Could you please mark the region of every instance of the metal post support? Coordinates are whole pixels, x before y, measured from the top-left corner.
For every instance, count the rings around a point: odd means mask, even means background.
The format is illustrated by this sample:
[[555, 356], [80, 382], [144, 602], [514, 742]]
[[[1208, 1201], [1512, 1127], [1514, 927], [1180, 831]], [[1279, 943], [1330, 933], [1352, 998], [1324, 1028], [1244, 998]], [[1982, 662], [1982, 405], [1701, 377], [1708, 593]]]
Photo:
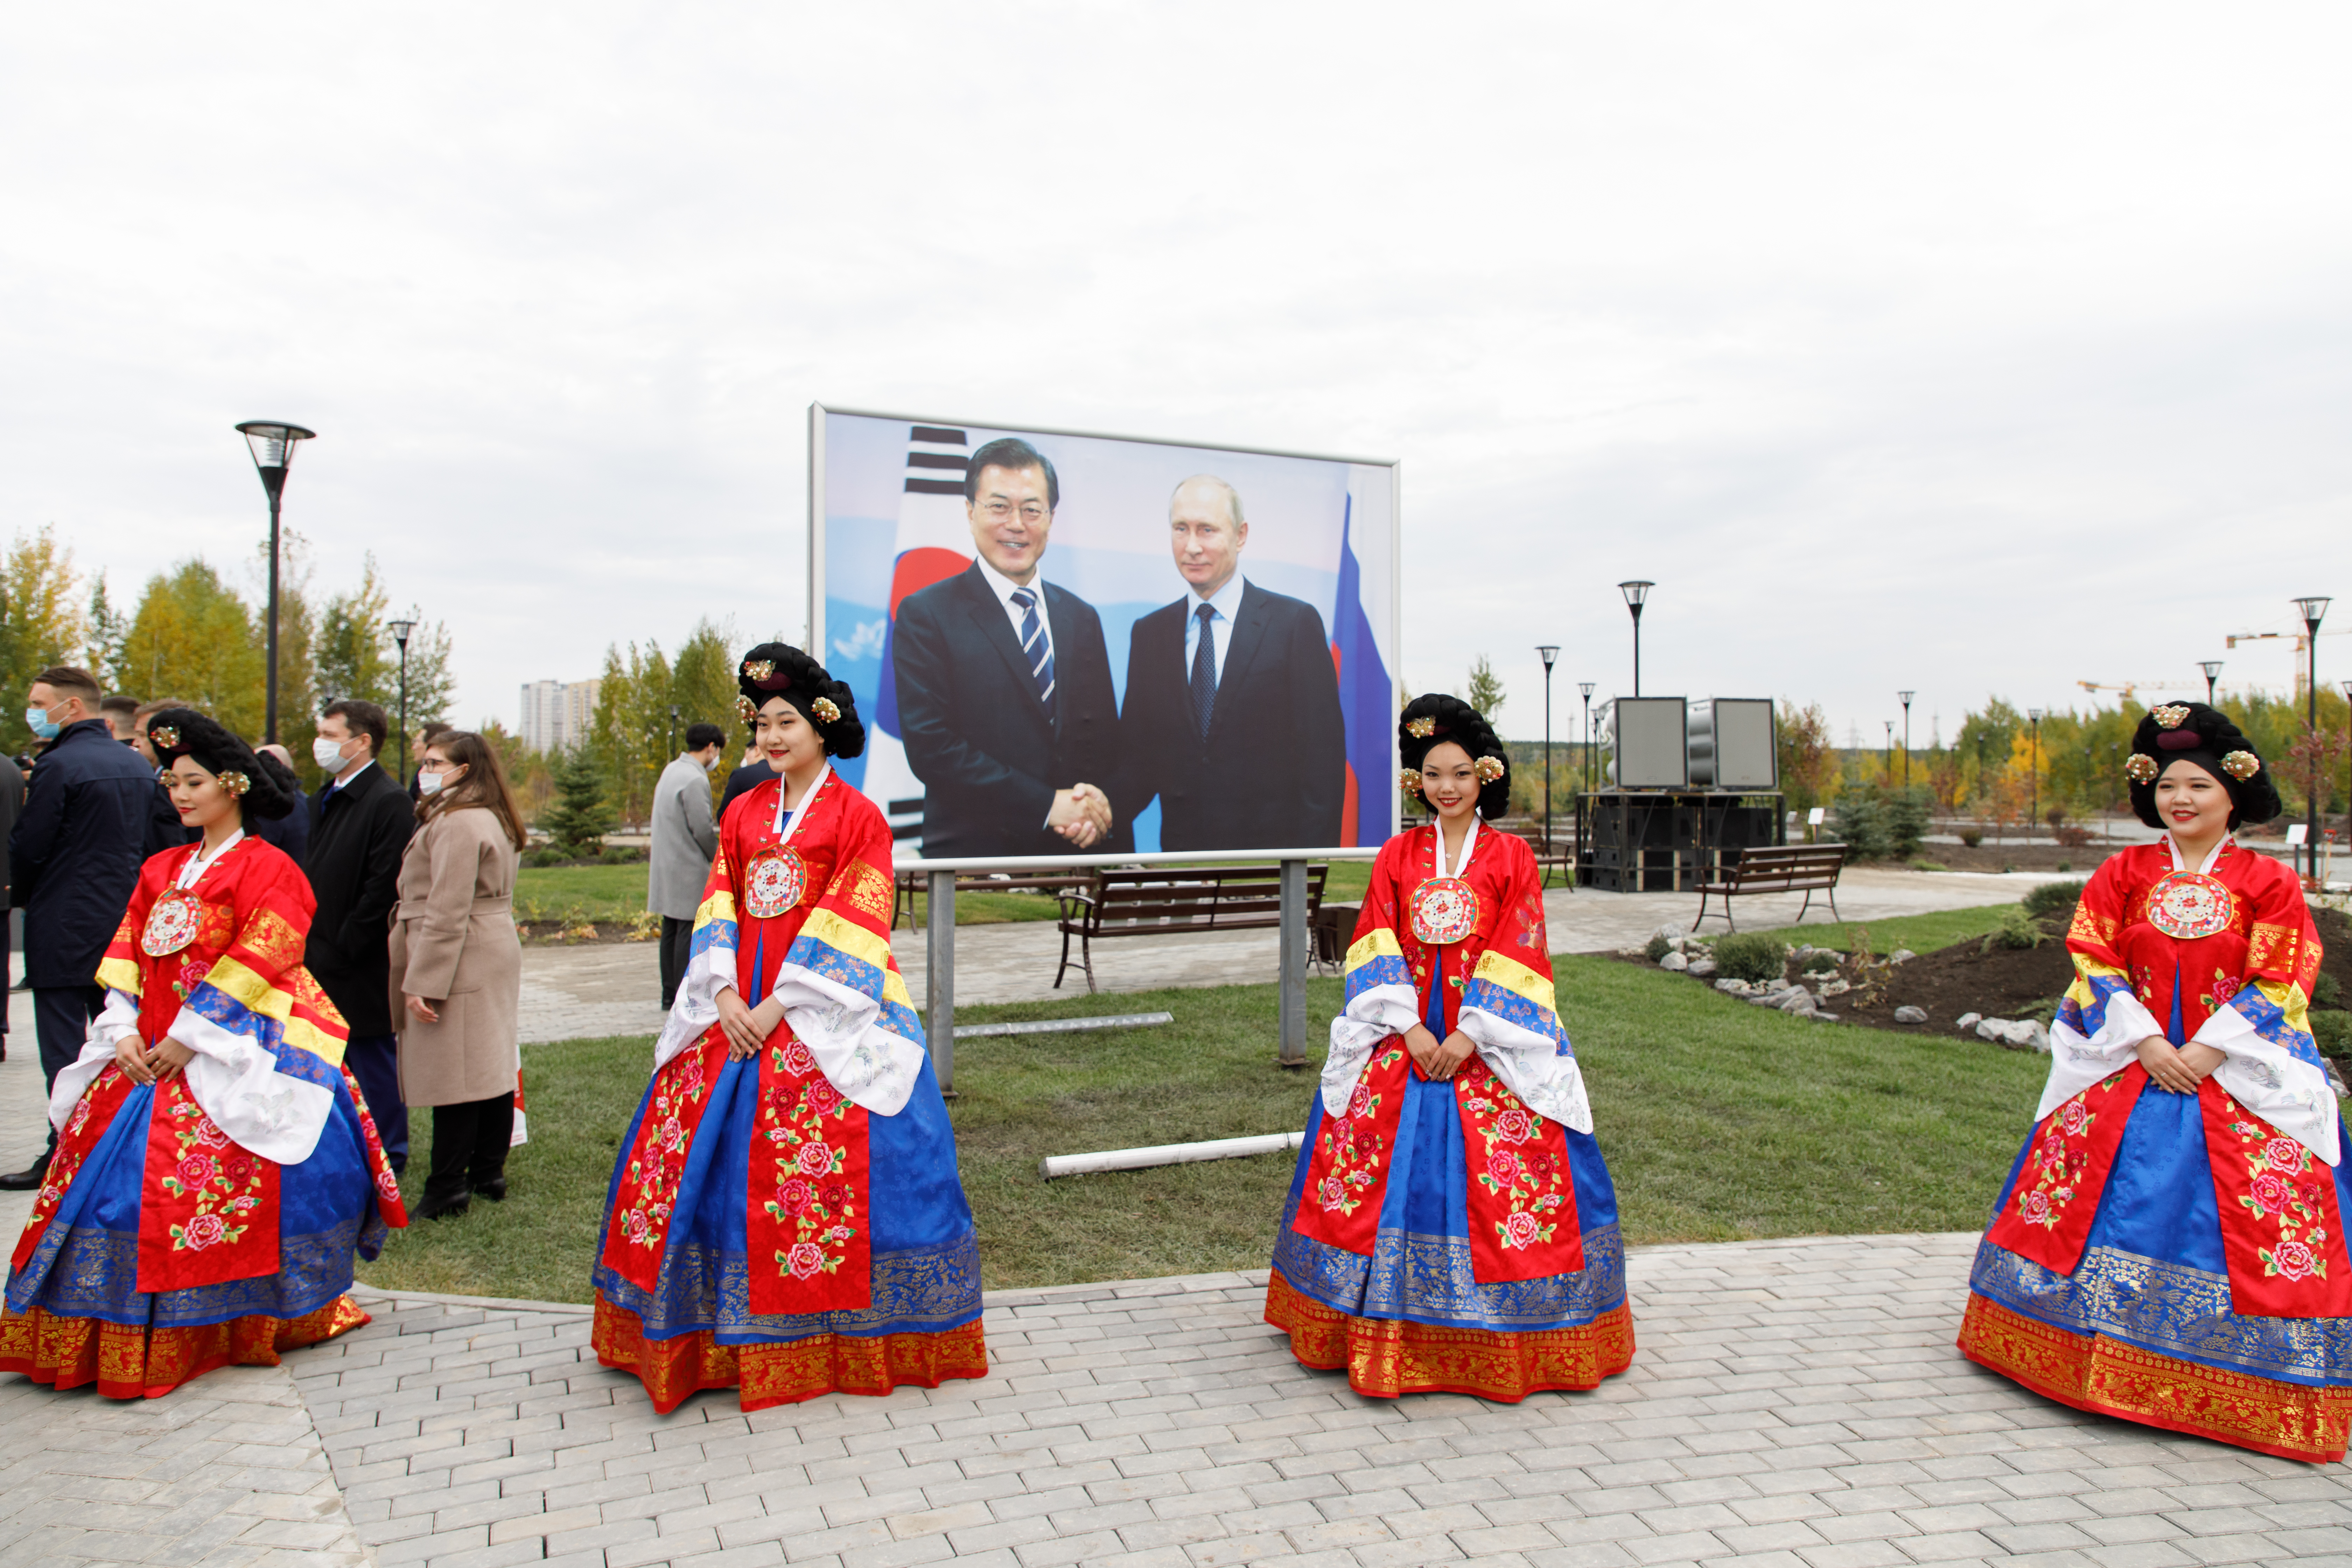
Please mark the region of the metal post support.
[[1278, 1066], [1296, 1068], [1306, 1066], [1306, 974], [1308, 949], [1307, 921], [1307, 862], [1297, 858], [1281, 861], [1279, 1017], [1280, 1042]]
[[281, 468], [276, 484], [268, 484], [268, 476], [265, 474], [269, 503], [270, 559], [268, 563], [267, 595], [265, 742], [275, 743], [278, 738], [278, 692], [281, 528], [280, 517], [283, 472]]
[[927, 982], [925, 1029], [935, 1071], [943, 1098], [956, 1098], [953, 1086], [954, 1016], [953, 985], [956, 873], [952, 870], [932, 870], [929, 875], [929, 901], [926, 912]]

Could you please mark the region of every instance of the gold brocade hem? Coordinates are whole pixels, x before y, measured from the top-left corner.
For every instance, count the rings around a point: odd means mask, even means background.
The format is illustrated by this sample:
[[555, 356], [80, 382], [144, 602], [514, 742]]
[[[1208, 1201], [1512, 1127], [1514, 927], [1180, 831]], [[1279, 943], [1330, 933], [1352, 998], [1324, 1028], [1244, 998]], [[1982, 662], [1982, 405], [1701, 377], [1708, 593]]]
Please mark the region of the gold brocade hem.
[[2100, 1334], [2078, 1335], [2024, 1316], [1971, 1291], [1957, 1346], [1967, 1358], [2039, 1394], [2076, 1408], [2208, 1438], [2279, 1457], [2321, 1464], [2344, 1459], [2352, 1426], [2352, 1388], [2307, 1386], [2207, 1366], [2137, 1348]]
[[602, 1364], [638, 1375], [657, 1412], [667, 1413], [700, 1390], [736, 1387], [744, 1411], [803, 1401], [832, 1392], [882, 1396], [902, 1383], [933, 1389], [950, 1378], [984, 1378], [989, 1367], [980, 1321], [938, 1333], [907, 1332], [872, 1336], [819, 1334], [791, 1342], [721, 1344], [706, 1330], [663, 1340], [646, 1340], [637, 1315], [598, 1296], [591, 1341]]
[[64, 1391], [94, 1383], [101, 1395], [123, 1399], [157, 1397], [225, 1365], [277, 1365], [283, 1351], [319, 1343], [373, 1321], [347, 1294], [300, 1318], [287, 1321], [259, 1313], [203, 1327], [152, 1328], [53, 1314], [37, 1305], [27, 1313], [6, 1312], [0, 1319], [0, 1372], [16, 1373]]
[[1635, 1346], [1629, 1309], [1622, 1303], [1583, 1327], [1507, 1331], [1435, 1326], [1399, 1320], [1363, 1318], [1342, 1313], [1297, 1290], [1277, 1272], [1270, 1280], [1264, 1319], [1289, 1334], [1293, 1354], [1301, 1363], [1322, 1371], [1346, 1369], [1351, 1388], [1366, 1395], [1389, 1398], [1413, 1393], [1451, 1392], [1514, 1404], [1538, 1391], [1591, 1389], [1630, 1365]]

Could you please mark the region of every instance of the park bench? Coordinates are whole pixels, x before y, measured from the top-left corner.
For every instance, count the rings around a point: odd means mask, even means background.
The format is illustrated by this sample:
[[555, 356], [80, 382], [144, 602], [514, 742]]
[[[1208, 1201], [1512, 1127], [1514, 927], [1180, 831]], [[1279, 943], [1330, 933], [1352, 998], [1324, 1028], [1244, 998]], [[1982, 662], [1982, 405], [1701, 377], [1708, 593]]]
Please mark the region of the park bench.
[[[1081, 868], [1012, 874], [958, 874], [955, 885], [958, 893], [1033, 891], [1056, 896], [1072, 888], [1085, 886], [1090, 874]], [[896, 930], [902, 911], [910, 931], [923, 929], [916, 917], [916, 898], [929, 892], [929, 872], [909, 869], [897, 874], [891, 929]]]
[[1319, 902], [1310, 924], [1310, 959], [1316, 964], [1336, 974], [1342, 968], [1362, 910], [1360, 903]]
[[1701, 904], [1693, 931], [1706, 916], [1706, 900], [1711, 894], [1723, 900], [1722, 916], [1735, 931], [1729, 900], [1741, 895], [1804, 891], [1807, 898], [1796, 919], [1801, 921], [1814, 890], [1827, 894], [1832, 918], [1837, 918], [1833, 894], [1847, 848], [1843, 844], [1777, 847], [1752, 847], [1738, 851], [1736, 860], [1727, 857], [1713, 880], [1700, 882]]
[[[1054, 984], [1058, 989], [1069, 965], [1071, 938], [1078, 938], [1080, 964], [1092, 994], [1097, 988], [1091, 966], [1091, 942], [1115, 938], [1278, 928], [1281, 911], [1280, 867], [1276, 863], [1253, 866], [1096, 870], [1084, 890], [1065, 890], [1060, 896], [1061, 963]], [[1328, 867], [1318, 864], [1307, 868], [1307, 926], [1312, 931]]]

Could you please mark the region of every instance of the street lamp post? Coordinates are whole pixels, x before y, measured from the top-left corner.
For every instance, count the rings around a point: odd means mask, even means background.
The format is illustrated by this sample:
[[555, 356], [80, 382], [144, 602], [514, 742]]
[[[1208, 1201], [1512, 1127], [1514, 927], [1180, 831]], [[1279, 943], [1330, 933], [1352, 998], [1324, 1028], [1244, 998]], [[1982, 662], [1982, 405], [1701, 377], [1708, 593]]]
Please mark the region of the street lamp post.
[[1897, 693], [1903, 710], [1903, 756], [1902, 786], [1908, 790], [1909, 711], [1916, 695], [1915, 690], [1902, 690]]
[[386, 624], [399, 647], [400, 695], [400, 757], [399, 778], [404, 786], [409, 775], [406, 668], [408, 644], [416, 624], [413, 619], [396, 619]]
[[297, 443], [316, 437], [314, 431], [280, 421], [247, 421], [235, 427], [245, 436], [268, 498], [269, 511], [269, 557], [268, 577], [265, 742], [278, 742], [280, 573], [280, 510], [284, 485]]
[[2028, 710], [2032, 739], [2030, 767], [2031, 774], [2031, 798], [2027, 843], [2031, 843], [2034, 831], [2034, 823], [2039, 819], [2038, 802], [2039, 765], [2039, 726], [2044, 715], [2044, 710], [2037, 708]]
[[2218, 676], [2223, 667], [2223, 660], [2206, 660], [2200, 664], [2208, 684], [2208, 705], [2211, 707], [2214, 703]]
[[2310, 758], [2307, 773], [2307, 834], [2304, 855], [2309, 876], [2318, 876], [2319, 760], [2316, 721], [2316, 638], [2319, 626], [2331, 599], [2327, 596], [2306, 596], [2294, 601], [2307, 628], [2306, 647], [2307, 731], [2311, 739]]
[[674, 755], [677, 750], [677, 722], [681, 713], [680, 705], [672, 702], [668, 709], [669, 724], [667, 751]]
[[1592, 752], [1591, 739], [1591, 700], [1597, 683], [1587, 681], [1578, 683], [1583, 705], [1581, 773], [1581, 792], [1589, 793], [1591, 787]]
[[1543, 664], [1545, 679], [1545, 721], [1544, 776], [1545, 793], [1544, 834], [1546, 853], [1549, 853], [1552, 847], [1552, 780], [1551, 685], [1554, 666], [1559, 651], [1558, 645], [1538, 645], [1537, 648]]
[[1884, 763], [1886, 773], [1891, 777], [1894, 771], [1894, 740], [1895, 725], [1895, 721], [1883, 721], [1885, 731]]
[[1633, 695], [1638, 698], [1640, 694], [1640, 625], [1646, 598], [1654, 583], [1645, 580], [1629, 580], [1619, 584], [1633, 618]]

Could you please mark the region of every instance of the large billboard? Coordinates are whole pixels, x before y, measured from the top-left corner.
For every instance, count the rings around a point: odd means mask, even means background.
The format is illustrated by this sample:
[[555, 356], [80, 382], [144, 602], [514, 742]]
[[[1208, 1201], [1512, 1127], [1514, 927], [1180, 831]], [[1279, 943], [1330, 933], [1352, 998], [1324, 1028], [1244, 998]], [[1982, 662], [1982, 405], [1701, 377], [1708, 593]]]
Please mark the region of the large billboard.
[[1074, 854], [1326, 849], [1381, 844], [1397, 827], [1398, 504], [1396, 464], [814, 407], [811, 411], [811, 647], [854, 692], [869, 736], [864, 755], [835, 766], [891, 816], [902, 857], [943, 859]]

